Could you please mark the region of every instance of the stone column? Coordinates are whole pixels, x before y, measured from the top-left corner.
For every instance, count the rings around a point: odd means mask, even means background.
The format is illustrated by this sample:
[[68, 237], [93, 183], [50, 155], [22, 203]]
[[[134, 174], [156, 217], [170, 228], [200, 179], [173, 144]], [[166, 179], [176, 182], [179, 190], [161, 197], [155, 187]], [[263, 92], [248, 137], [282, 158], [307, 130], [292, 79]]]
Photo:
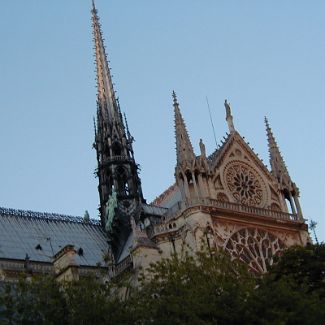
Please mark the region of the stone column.
[[290, 193], [289, 200], [291, 208], [293, 214], [296, 214], [297, 213], [295, 207], [295, 205], [292, 198], [292, 196]]
[[192, 171], [191, 175], [192, 175], [193, 182], [195, 193], [197, 198], [199, 198], [199, 192], [195, 177], [195, 173]]
[[199, 186], [201, 194], [202, 197], [205, 198], [209, 195], [207, 195], [207, 190], [206, 185], [203, 179], [202, 174], [199, 174], [198, 177]]
[[298, 215], [300, 219], [304, 219], [303, 218], [302, 210], [300, 204], [299, 199], [295, 194], [294, 198], [295, 206], [296, 206]]
[[184, 190], [186, 199], [190, 199], [190, 195], [189, 186], [188, 182], [187, 177], [184, 173], [183, 175], [184, 183], [183, 181], [184, 186]]

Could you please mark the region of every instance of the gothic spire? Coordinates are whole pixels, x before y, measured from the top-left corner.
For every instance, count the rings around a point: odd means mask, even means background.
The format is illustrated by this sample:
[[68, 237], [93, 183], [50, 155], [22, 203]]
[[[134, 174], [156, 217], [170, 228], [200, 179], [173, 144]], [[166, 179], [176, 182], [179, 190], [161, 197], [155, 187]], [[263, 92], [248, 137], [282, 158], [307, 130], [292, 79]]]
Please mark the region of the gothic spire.
[[[113, 87], [112, 78], [105, 51], [102, 34], [96, 7], [93, 0], [91, 11], [96, 65], [97, 85], [98, 89], [97, 100], [97, 120], [95, 124], [95, 142], [94, 147], [96, 150], [98, 167], [96, 171], [99, 180], [99, 184], [98, 188], [100, 200], [100, 214], [102, 226], [108, 234], [112, 245], [115, 258], [119, 255], [131, 231], [129, 218], [144, 201], [141, 186], [141, 181], [138, 174], [139, 168], [135, 161], [132, 145], [133, 138], [125, 127], [118, 99], [115, 94]], [[112, 208], [112, 203], [117, 204], [117, 207]]]
[[224, 103], [224, 104], [226, 111], [226, 120], [228, 124], [228, 128], [230, 133], [231, 133], [235, 132], [235, 128], [233, 122], [233, 117], [231, 113], [231, 109], [230, 105], [227, 101], [227, 98]]
[[281, 154], [274, 136], [272, 131], [269, 125], [268, 119], [265, 116], [266, 134], [267, 132], [268, 145], [269, 149], [270, 161], [271, 169], [273, 174], [281, 184], [291, 182], [289, 174], [283, 158]]
[[175, 91], [174, 90], [172, 94], [173, 98], [173, 102], [175, 117], [175, 130], [176, 140], [177, 162], [177, 166], [187, 162], [191, 162], [195, 160], [195, 156], [191, 142], [182, 116], [180, 110]]
[[92, 1], [92, 21], [95, 50], [96, 71], [97, 87], [98, 92], [97, 96], [99, 115], [107, 122], [112, 122], [116, 120], [123, 123], [120, 119], [118, 104], [115, 95], [110, 69], [105, 51], [104, 43], [102, 35], [101, 28], [97, 11], [94, 1]]

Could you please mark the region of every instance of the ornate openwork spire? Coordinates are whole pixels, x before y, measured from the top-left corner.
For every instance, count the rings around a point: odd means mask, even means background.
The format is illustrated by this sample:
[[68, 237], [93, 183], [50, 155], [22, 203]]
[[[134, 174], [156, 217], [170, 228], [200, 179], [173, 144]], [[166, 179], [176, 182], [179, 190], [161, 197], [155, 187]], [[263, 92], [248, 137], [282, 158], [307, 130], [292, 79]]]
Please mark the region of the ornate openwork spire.
[[173, 102], [175, 117], [175, 131], [176, 141], [177, 161], [177, 165], [181, 165], [187, 162], [191, 162], [195, 159], [195, 155], [193, 149], [183, 118], [181, 114], [175, 91], [174, 90], [172, 94], [173, 98]]
[[[120, 120], [120, 117], [118, 105], [116, 98], [109, 66], [106, 54], [98, 15], [97, 10], [94, 1], [92, 3], [92, 17], [93, 33], [95, 49], [95, 53], [97, 86], [98, 92], [97, 96], [98, 106], [99, 113], [105, 121], [111, 123], [115, 120]], [[118, 122], [123, 123], [122, 120]]]
[[100, 208], [101, 224], [107, 233], [113, 250], [114, 257], [118, 258], [130, 233], [130, 217], [137, 213], [138, 209], [144, 201], [141, 186], [141, 181], [138, 174], [138, 166], [135, 161], [132, 145], [133, 139], [129, 131], [125, 126], [118, 99], [115, 95], [110, 70], [106, 56], [98, 14], [93, 1], [91, 10], [95, 49], [96, 67], [98, 93], [97, 96], [97, 123], [95, 123], [95, 142], [94, 147], [96, 150], [98, 167], [96, 172], [99, 180], [99, 184], [98, 188], [100, 200]]
[[224, 103], [224, 104], [226, 111], [226, 120], [228, 124], [229, 132], [231, 133], [235, 132], [235, 128], [233, 122], [233, 117], [231, 113], [231, 110], [230, 103], [227, 102], [227, 98]]

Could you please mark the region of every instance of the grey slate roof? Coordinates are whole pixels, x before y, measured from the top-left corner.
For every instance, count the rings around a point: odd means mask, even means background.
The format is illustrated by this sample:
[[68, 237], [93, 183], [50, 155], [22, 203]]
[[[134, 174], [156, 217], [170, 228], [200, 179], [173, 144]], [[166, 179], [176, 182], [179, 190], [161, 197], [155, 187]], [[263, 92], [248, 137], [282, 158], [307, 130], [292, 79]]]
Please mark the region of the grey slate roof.
[[103, 256], [108, 250], [107, 238], [100, 225], [99, 221], [93, 220], [89, 222], [84, 222], [82, 218], [49, 213], [41, 213], [28, 211], [0, 208], [0, 259], [7, 259], [24, 260], [27, 253], [31, 261], [42, 262], [52, 262], [52, 256], [68, 244], [74, 245], [76, 249], [82, 248], [83, 254], [77, 256], [76, 262], [83, 266], [95, 266], [99, 263], [104, 264], [103, 260]]

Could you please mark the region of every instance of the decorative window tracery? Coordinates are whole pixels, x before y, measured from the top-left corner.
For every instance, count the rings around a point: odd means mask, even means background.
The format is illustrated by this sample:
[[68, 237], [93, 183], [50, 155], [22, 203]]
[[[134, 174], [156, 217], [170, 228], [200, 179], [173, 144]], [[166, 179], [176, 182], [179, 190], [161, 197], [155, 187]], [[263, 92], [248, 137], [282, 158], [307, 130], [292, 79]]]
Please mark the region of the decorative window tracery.
[[245, 205], [258, 206], [263, 207], [265, 202], [265, 185], [262, 179], [254, 169], [247, 164], [243, 162], [238, 161], [234, 161], [229, 164], [226, 168], [225, 173], [225, 181], [229, 190], [234, 198], [237, 202]]
[[238, 259], [248, 264], [249, 268], [254, 272], [259, 273], [263, 273], [267, 272], [268, 267], [274, 263], [274, 256], [278, 255], [286, 247], [279, 238], [264, 230], [255, 228], [243, 228], [232, 235], [225, 244], [225, 250], [228, 251], [233, 259]]

